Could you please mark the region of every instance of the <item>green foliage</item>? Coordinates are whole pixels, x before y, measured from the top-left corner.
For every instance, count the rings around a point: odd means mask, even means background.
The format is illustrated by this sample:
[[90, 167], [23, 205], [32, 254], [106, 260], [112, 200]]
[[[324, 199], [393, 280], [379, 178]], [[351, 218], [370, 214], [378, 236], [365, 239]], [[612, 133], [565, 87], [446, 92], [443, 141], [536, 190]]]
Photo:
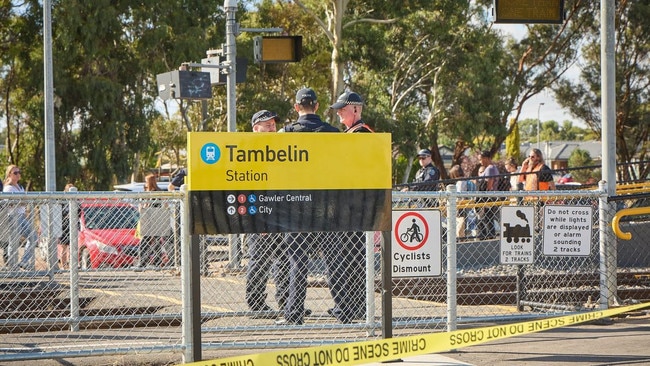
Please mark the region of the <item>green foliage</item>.
[[[593, 165], [593, 161], [588, 151], [579, 148], [572, 151], [568, 161], [568, 167], [573, 168], [589, 166]], [[580, 182], [586, 182], [589, 178], [600, 177], [600, 169], [597, 169], [597, 171], [590, 169], [581, 169], [577, 170], [572, 170], [571, 173], [575, 181]]]
[[511, 157], [515, 158], [518, 162], [520, 159], [520, 154], [521, 156], [520, 147], [520, 140], [518, 124], [514, 124], [511, 129], [510, 133], [506, 139], [506, 158]]
[[[650, 34], [650, 2], [643, 0], [615, 1], [615, 61], [616, 129], [617, 162], [627, 163], [637, 159], [643, 161], [648, 159], [650, 151], [647, 144], [650, 127], [650, 96], [647, 91], [650, 80], [650, 49], [647, 41]], [[596, 135], [600, 135], [602, 130], [601, 99], [601, 69], [602, 65], [601, 54], [601, 26], [598, 20], [599, 2], [586, 2], [584, 39], [582, 51], [583, 59], [579, 80], [562, 79], [555, 88], [556, 98], [561, 105], [566, 108], [577, 118], [583, 121]], [[624, 174], [624, 179], [633, 179], [637, 172], [630, 168]], [[643, 177], [650, 171], [650, 167], [646, 167], [640, 172]]]
[[[537, 141], [537, 123], [529, 120], [516, 121], [512, 130], [509, 118], [528, 99], [553, 83], [575, 60], [580, 39], [587, 28], [585, 82], [569, 89], [560, 84], [557, 93], [575, 107], [572, 111], [592, 128], [599, 94], [598, 52], [595, 47], [595, 5], [585, 0], [566, 2], [570, 19], [565, 26], [531, 25], [526, 37], [517, 41], [500, 34], [483, 18], [487, 1], [429, 0], [405, 0], [396, 5], [382, 0], [359, 0], [344, 2], [264, 0], [242, 2], [236, 16], [241, 28], [282, 27], [287, 34], [303, 36], [303, 60], [297, 64], [248, 64], [247, 82], [237, 85], [237, 131], [250, 131], [250, 116], [261, 108], [276, 111], [282, 120], [295, 120], [294, 95], [304, 85], [316, 89], [321, 105], [317, 113], [337, 126], [338, 122], [327, 108], [338, 84], [334, 71], [340, 67], [343, 83], [366, 98], [363, 119], [378, 131], [391, 133], [394, 146], [394, 182], [409, 180], [414, 168], [407, 163], [420, 147], [436, 148], [443, 144], [454, 148], [454, 162], [458, 164], [467, 150], [496, 149], [507, 139], [508, 156], [520, 140]], [[173, 70], [185, 62], [199, 62], [207, 50], [220, 48], [225, 41], [225, 16], [221, 1], [122, 0], [59, 0], [53, 8], [56, 166], [57, 188], [72, 180], [81, 189], [106, 189], [158, 164], [160, 154], [174, 163], [183, 163], [182, 152], [186, 130], [227, 131], [226, 91], [224, 86], [213, 87], [214, 98], [206, 102], [170, 101], [165, 104], [168, 113], [161, 114], [155, 75]], [[28, 0], [19, 9], [3, 2], [0, 11], [0, 121], [6, 122], [5, 161], [26, 167], [26, 179], [36, 191], [44, 188], [43, 71], [42, 9], [39, 1]], [[626, 56], [616, 74], [622, 91], [617, 109], [626, 119], [620, 136], [630, 154], [648, 140], [647, 93], [625, 86], [647, 85], [645, 36], [648, 5], [632, 0], [619, 10], [628, 33], [621, 32], [619, 51]], [[541, 138], [559, 140], [594, 139], [594, 135], [567, 122], [544, 121]], [[252, 39], [260, 33], [242, 32], [237, 37], [237, 55], [252, 60]], [[345, 6], [336, 15], [333, 6]], [[618, 76], [639, 78], [638, 83]], [[573, 94], [568, 91], [586, 94], [582, 99]]]

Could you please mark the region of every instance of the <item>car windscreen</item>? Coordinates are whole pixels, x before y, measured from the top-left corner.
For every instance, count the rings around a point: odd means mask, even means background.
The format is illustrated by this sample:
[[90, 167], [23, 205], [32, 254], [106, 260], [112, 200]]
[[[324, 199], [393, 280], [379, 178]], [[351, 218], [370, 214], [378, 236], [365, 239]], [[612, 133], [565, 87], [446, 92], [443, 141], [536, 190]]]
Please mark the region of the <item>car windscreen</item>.
[[134, 207], [130, 206], [94, 206], [83, 208], [85, 225], [87, 229], [132, 229], [136, 228], [139, 218], [138, 210]]

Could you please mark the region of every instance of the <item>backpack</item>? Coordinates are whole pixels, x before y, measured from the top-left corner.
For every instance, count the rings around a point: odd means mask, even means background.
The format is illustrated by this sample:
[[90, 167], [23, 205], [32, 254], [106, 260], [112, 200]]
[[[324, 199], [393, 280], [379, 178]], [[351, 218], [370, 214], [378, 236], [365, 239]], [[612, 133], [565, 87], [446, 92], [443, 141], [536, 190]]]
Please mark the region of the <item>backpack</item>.
[[477, 189], [476, 184], [471, 180], [467, 180], [466, 183], [467, 181], [466, 185], [467, 191], [476, 191]]
[[294, 122], [284, 127], [285, 132], [340, 132], [339, 130], [332, 126], [324, 122], [321, 123], [318, 127], [314, 128], [309, 127], [299, 122]]

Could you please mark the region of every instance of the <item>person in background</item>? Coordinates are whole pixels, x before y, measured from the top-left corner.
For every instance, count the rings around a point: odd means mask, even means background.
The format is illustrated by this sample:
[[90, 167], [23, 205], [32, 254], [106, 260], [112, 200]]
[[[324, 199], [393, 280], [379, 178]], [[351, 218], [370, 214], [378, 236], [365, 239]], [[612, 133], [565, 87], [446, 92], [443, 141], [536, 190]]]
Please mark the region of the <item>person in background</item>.
[[511, 190], [514, 191], [518, 190], [519, 175], [518, 175], [514, 173], [519, 173], [519, 168], [516, 160], [512, 157], [511, 157], [507, 159], [506, 160], [504, 165], [506, 170], [511, 174], [510, 177], [510, 182]]
[[[288, 233], [286, 237], [290, 268], [289, 291], [284, 312], [284, 318], [275, 322], [279, 325], [288, 324], [304, 324], [304, 314], [308, 313], [305, 307], [307, 288], [309, 249], [315, 245], [308, 240], [308, 234], [302, 233]], [[341, 132], [337, 128], [323, 122], [316, 112], [319, 106], [315, 91], [309, 88], [302, 88], [296, 94], [294, 108], [299, 116], [296, 121], [285, 126], [281, 131], [286, 132]]]
[[174, 191], [180, 188], [184, 183], [185, 178], [187, 174], [187, 172], [185, 168], [180, 168], [173, 177], [168, 186], [168, 190], [170, 191]]
[[555, 190], [555, 183], [553, 178], [552, 171], [544, 162], [543, 156], [541, 150], [535, 148], [530, 151], [529, 156], [522, 164], [521, 171], [522, 175], [519, 176], [519, 182], [524, 183], [524, 190], [530, 191], [541, 190]]
[[[491, 191], [498, 191], [499, 189], [500, 173], [498, 169], [492, 162], [492, 152], [485, 150], [479, 154], [481, 168], [479, 176], [481, 184], [479, 184], [480, 190]], [[497, 206], [487, 206], [481, 209], [480, 208], [479, 233], [479, 237], [482, 239], [494, 238], [496, 234], [495, 220], [497, 220], [498, 208]], [[486, 199], [484, 203], [488, 204], [496, 200], [496, 199], [492, 197]]]
[[[161, 243], [161, 238], [163, 237], [155, 236], [143, 235], [139, 245], [139, 267], [145, 267], [150, 264], [156, 266], [160, 266], [162, 263], [162, 254], [160, 251], [156, 251], [156, 248], [162, 248]], [[148, 174], [145, 178], [144, 191], [149, 192], [160, 190], [157, 184], [155, 174]], [[148, 207], [161, 207], [161, 203], [148, 203], [141, 206], [141, 213], [143, 208]]]
[[[475, 227], [476, 223], [474, 221], [468, 222], [473, 213], [474, 208], [462, 208], [458, 210], [456, 230], [456, 237], [461, 238], [466, 236], [466, 230], [475, 231]], [[449, 172], [450, 179], [457, 179], [456, 184], [456, 188], [457, 192], [461, 192], [476, 191], [476, 184], [471, 180], [464, 180], [464, 174], [460, 165], [454, 165]]]
[[[60, 264], [62, 269], [69, 269], [70, 253], [70, 231], [69, 208], [69, 204], [66, 200], [62, 207], [62, 232], [61, 236], [59, 240], [59, 245], [61, 250], [60, 259]], [[64, 188], [64, 192], [76, 191], [76, 189], [72, 183], [68, 183]]]
[[[289, 281], [289, 262], [283, 236], [278, 234], [247, 234], [248, 241], [249, 259], [246, 276], [246, 301], [249, 309], [256, 313], [250, 316], [254, 319], [276, 319], [273, 309], [266, 303], [266, 287], [273, 265], [276, 266], [275, 278], [276, 290], [276, 298], [280, 311], [283, 311], [287, 304]], [[253, 132], [275, 132], [277, 114], [267, 110], [261, 110], [254, 114], [251, 120]]]
[[440, 170], [433, 164], [431, 151], [428, 149], [421, 149], [418, 153], [418, 160], [421, 167], [416, 173], [415, 177], [411, 185], [402, 189], [402, 191], [408, 191], [410, 190], [417, 191], [438, 190], [438, 182], [440, 179]]
[[[18, 227], [18, 233], [27, 240], [25, 246], [23, 256], [19, 263], [19, 268], [26, 270], [35, 270], [35, 249], [38, 239], [37, 234], [28, 216], [27, 208], [23, 205], [17, 205], [8, 211], [11, 216], [15, 219]], [[21, 176], [21, 171], [19, 167], [15, 165], [9, 165], [6, 170], [3, 185], [3, 192], [12, 193], [18, 193], [25, 192], [24, 188], [19, 183]]]

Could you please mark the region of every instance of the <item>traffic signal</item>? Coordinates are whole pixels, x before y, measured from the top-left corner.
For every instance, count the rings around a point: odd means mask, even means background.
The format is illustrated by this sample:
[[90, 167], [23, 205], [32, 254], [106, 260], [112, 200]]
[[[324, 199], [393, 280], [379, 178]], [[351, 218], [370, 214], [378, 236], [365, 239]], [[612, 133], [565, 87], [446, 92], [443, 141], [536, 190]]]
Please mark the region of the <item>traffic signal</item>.
[[162, 100], [173, 99], [208, 99], [212, 98], [212, 89], [210, 81], [210, 73], [206, 72], [177, 70], [157, 75], [157, 82], [159, 94]]
[[[227, 75], [223, 73], [221, 68], [217, 68], [203, 67], [201, 71], [209, 72], [211, 77], [211, 85], [225, 85], [227, 82]], [[244, 58], [236, 57], [236, 84], [246, 82], [248, 59]], [[220, 65], [226, 60], [225, 56], [221, 56], [217, 55], [200, 60], [202, 64], [211, 65]]]
[[256, 63], [275, 63], [298, 62], [301, 60], [302, 54], [302, 36], [258, 36], [254, 38], [254, 59]]

